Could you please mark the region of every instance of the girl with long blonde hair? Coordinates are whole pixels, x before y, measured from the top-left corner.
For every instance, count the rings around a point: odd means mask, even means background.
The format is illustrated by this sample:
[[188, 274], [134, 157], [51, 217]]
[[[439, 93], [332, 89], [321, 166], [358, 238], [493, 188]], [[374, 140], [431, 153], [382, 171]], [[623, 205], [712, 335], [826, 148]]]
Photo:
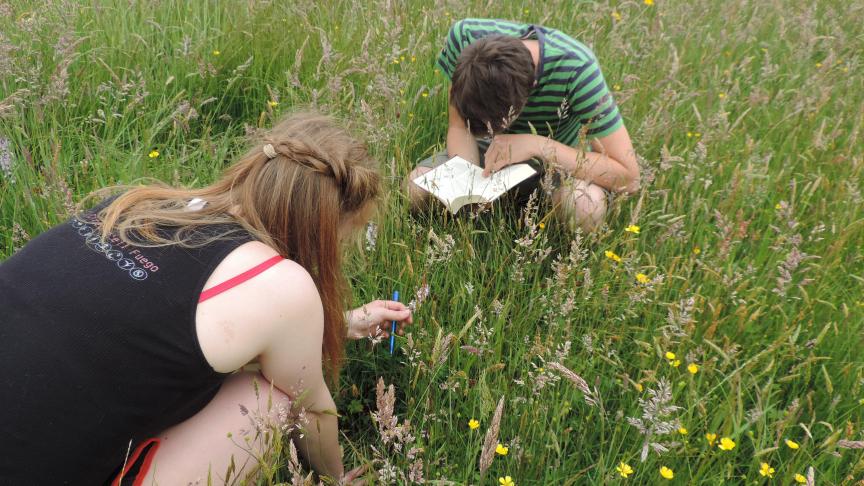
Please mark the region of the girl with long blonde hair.
[[[135, 484], [185, 484], [209, 478], [218, 481], [231, 466], [241, 476], [256, 464], [237, 442], [253, 448], [265, 446], [242, 439], [249, 426], [248, 410], [265, 410], [267, 403], [299, 402], [309, 419], [297, 444], [315, 471], [338, 479], [343, 477], [336, 408], [327, 384], [337, 383], [345, 337], [358, 338], [389, 330], [389, 321], [411, 322], [410, 310], [395, 301], [375, 301], [345, 314], [346, 288], [341, 269], [341, 243], [365, 224], [381, 191], [380, 175], [364, 146], [328, 116], [300, 112], [281, 121], [212, 184], [198, 190], [155, 185], [135, 187], [40, 235], [0, 266], [0, 307], [4, 314], [0, 328], [0, 391], [12, 405], [0, 417], [0, 429], [15, 448], [0, 455], [0, 477], [18, 484], [117, 484], [134, 478]], [[260, 365], [260, 374], [241, 370], [251, 362]]]

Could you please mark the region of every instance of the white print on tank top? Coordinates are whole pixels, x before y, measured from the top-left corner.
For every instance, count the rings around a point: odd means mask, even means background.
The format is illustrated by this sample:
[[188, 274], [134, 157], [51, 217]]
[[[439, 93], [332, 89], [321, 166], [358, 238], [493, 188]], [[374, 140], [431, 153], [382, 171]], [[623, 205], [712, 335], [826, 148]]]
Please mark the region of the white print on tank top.
[[115, 263], [118, 269], [128, 274], [131, 279], [138, 281], [146, 280], [151, 273], [158, 272], [159, 268], [158, 264], [146, 256], [138, 248], [132, 248], [115, 234], [110, 234], [107, 241], [102, 241], [95, 225], [78, 218], [73, 218], [70, 223], [84, 240], [85, 244], [92, 250], [102, 255], [108, 260]]

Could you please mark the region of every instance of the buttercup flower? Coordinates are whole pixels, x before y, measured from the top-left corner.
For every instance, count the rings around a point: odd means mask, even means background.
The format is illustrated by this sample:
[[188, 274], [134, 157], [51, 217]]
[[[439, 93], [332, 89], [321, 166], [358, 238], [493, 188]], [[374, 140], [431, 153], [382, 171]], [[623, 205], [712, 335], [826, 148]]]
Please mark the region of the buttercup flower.
[[676, 354], [670, 351], [667, 351], [664, 356], [668, 360], [672, 360], [676, 359]]
[[221, 51], [217, 50], [213, 50], [212, 53], [213, 56], [217, 56], [221, 55]]
[[644, 4], [648, 6], [653, 6], [654, 4], [654, 0], [644, 0]]
[[626, 478], [631, 474], [634, 472], [633, 469], [629, 465], [622, 461], [616, 468], [616, 470], [620, 475], [621, 477]]
[[694, 363], [690, 363], [687, 367], [688, 372], [695, 375], [699, 370], [699, 366], [698, 365]]
[[705, 437], [709, 444], [709, 447], [713, 447], [717, 437], [717, 435], [713, 433], [707, 433], [706, 432]]
[[650, 278], [646, 275], [643, 273], [637, 273], [635, 277], [638, 282], [642, 284], [646, 284], [650, 282]]
[[660, 469], [660, 475], [664, 478], [668, 480], [670, 480], [674, 478], [674, 474], [673, 470], [663, 465]]
[[698, 247], [694, 247], [692, 251], [693, 254], [695, 255], [699, 255], [701, 253], [701, 249]]
[[736, 444], [734, 441], [727, 437], [722, 437], [718, 446], [721, 450], [728, 451], [730, 451], [735, 448]]
[[505, 456], [507, 455], [509, 451], [509, 447], [506, 447], [499, 443], [496, 448], [495, 452], [500, 455]]
[[686, 435], [688, 434], [688, 430], [684, 427], [681, 427], [678, 429], [678, 433], [682, 435]]
[[805, 484], [807, 481], [806, 477], [801, 474], [797, 473], [794, 475], [794, 479], [797, 483], [801, 484]]
[[620, 13], [616, 11], [613, 11], [611, 15], [612, 15], [613, 19], [617, 21], [621, 21], [622, 17]]
[[515, 486], [515, 482], [513, 481], [511, 476], [507, 476], [503, 477], [499, 477], [499, 485], [504, 486]]
[[606, 250], [604, 253], [606, 257], [620, 263], [623, 260], [620, 256], [609, 250]]
[[160, 152], [156, 150], [152, 150], [148, 155], [149, 158], [155, 158], [159, 157], [160, 153]]
[[468, 425], [471, 430], [475, 430], [475, 429], [479, 428], [479, 421], [476, 421], [478, 420], [472, 418], [472, 419], [469, 420]]
[[669, 361], [669, 365], [676, 368], [680, 366], [681, 362], [681, 360], [675, 359], [676, 360], [671, 360]]
[[759, 472], [761, 476], [772, 478], [776, 470], [767, 463], [763, 462], [760, 464], [760, 468]]
[[624, 231], [636, 234], [640, 234], [640, 227], [636, 225], [628, 225], [624, 230]]
[[271, 100], [267, 102], [268, 106], [272, 108], [278, 106], [279, 103], [278, 102], [274, 100]]
[[798, 443], [792, 440], [786, 438], [785, 443], [790, 449], [796, 450], [800, 447]]

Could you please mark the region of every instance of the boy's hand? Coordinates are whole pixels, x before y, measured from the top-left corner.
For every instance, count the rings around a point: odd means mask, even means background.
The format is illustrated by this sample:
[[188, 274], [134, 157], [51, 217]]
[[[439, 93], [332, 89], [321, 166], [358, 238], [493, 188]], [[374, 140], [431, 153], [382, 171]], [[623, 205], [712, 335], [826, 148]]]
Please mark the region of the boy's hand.
[[347, 337], [354, 340], [370, 337], [377, 337], [388, 338], [391, 328], [391, 321], [397, 321], [397, 333], [401, 335], [404, 326], [413, 322], [413, 318], [410, 310], [406, 305], [399, 302], [376, 300], [347, 313], [348, 328]]
[[516, 163], [524, 162], [535, 157], [540, 157], [540, 142], [546, 139], [530, 134], [502, 134], [494, 137], [485, 154], [485, 164], [483, 175], [487, 177], [509, 165]]

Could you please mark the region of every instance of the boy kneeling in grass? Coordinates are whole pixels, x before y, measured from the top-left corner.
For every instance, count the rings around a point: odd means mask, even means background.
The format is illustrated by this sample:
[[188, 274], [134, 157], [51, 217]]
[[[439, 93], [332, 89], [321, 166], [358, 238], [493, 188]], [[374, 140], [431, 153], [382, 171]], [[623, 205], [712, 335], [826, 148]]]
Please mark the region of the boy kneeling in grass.
[[[605, 217], [609, 198], [613, 192], [633, 193], [639, 189], [639, 166], [629, 135], [595, 58], [590, 49], [562, 32], [541, 26], [500, 20], [464, 19], [453, 24], [436, 63], [452, 82], [449, 94], [449, 123], [446, 141], [447, 149], [421, 161], [409, 176], [408, 188], [412, 209], [426, 208], [431, 195], [411, 181], [457, 155], [482, 167], [486, 176], [511, 164], [538, 159], [570, 177], [552, 179], [551, 199], [558, 213], [569, 225], [590, 231], [598, 227]], [[581, 133], [590, 141], [591, 152], [578, 148]], [[536, 188], [539, 177], [532, 181]]]

